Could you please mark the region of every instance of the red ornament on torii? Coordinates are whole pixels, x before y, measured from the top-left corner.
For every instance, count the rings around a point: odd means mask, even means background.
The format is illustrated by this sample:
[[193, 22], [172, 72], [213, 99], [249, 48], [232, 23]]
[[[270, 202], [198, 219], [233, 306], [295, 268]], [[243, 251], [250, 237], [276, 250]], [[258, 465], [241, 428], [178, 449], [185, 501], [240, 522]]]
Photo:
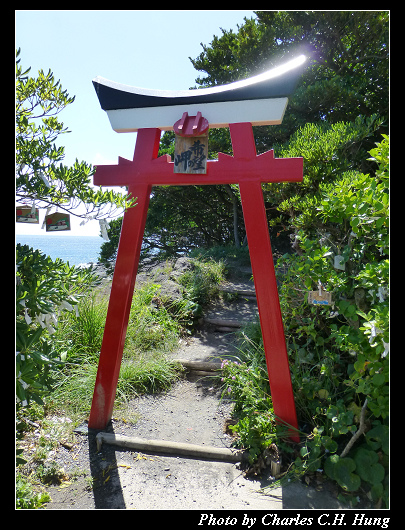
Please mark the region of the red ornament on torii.
[[[97, 78], [93, 81], [103, 109], [107, 111], [113, 128], [118, 132], [138, 131], [133, 161], [119, 157], [118, 165], [98, 165], [94, 177], [94, 184], [101, 186], [127, 186], [129, 195], [137, 199], [137, 205], [125, 211], [122, 226], [89, 422], [89, 428], [104, 429], [112, 416], [126, 333], [152, 186], [167, 185], [200, 185], [239, 184], [240, 193], [255, 287], [274, 412], [279, 422], [289, 426], [291, 439], [299, 441], [297, 420], [268, 226], [261, 184], [275, 182], [300, 182], [303, 177], [303, 158], [276, 159], [272, 150], [257, 156], [252, 128], [252, 124], [256, 125], [280, 123], [288, 101], [286, 95], [291, 92], [300, 74], [304, 58], [301, 56], [281, 68], [275, 69], [250, 79], [211, 89], [177, 92], [171, 98], [167, 91], [150, 91], [121, 85]], [[173, 129], [175, 123], [179, 134], [184, 126], [187, 137], [196, 134], [200, 134], [208, 122], [210, 127], [229, 126], [234, 156], [218, 153], [218, 160], [206, 161], [206, 174], [174, 173], [174, 163], [169, 155], [158, 156], [161, 131]]]

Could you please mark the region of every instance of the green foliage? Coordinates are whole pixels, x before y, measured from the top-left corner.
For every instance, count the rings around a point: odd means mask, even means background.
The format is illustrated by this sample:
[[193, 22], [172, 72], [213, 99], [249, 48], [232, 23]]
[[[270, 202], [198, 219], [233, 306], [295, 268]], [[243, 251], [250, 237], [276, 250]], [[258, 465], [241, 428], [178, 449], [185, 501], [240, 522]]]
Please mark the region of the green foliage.
[[234, 274], [240, 266], [250, 266], [250, 258], [249, 251], [247, 246], [237, 248], [233, 245], [228, 246], [215, 246], [208, 248], [202, 248], [194, 249], [189, 253], [190, 257], [205, 261], [208, 260], [212, 260], [216, 262], [223, 262], [227, 271], [230, 267], [235, 269]]
[[[84, 217], [100, 218], [110, 215], [117, 210], [132, 206], [134, 202], [121, 194], [108, 191], [94, 190], [91, 184], [93, 168], [84, 162], [77, 161], [70, 167], [63, 165], [64, 148], [56, 145], [61, 135], [70, 132], [59, 119], [60, 112], [75, 101], [62, 87], [60, 81], [56, 81], [52, 72], [39, 71], [37, 77], [29, 76], [30, 68], [24, 70], [21, 65], [19, 48], [16, 53], [16, 196], [19, 202], [40, 207], [57, 207], [65, 211], [74, 212], [79, 205], [85, 205], [85, 213], [78, 215]], [[94, 287], [95, 279], [91, 274], [57, 260], [53, 261], [39, 252], [17, 244], [16, 336], [16, 389], [18, 406], [26, 406], [33, 400], [42, 403], [42, 396], [51, 389], [52, 382], [51, 371], [65, 358], [60, 345], [55, 343], [54, 336], [60, 312], [64, 310], [72, 311], [77, 305], [78, 300], [85, 290]]]
[[[349, 494], [363, 489], [374, 503], [383, 502], [388, 506], [388, 457], [389, 378], [388, 227], [388, 135], [370, 153], [379, 166], [374, 177], [351, 170], [338, 173], [333, 181], [319, 183], [319, 197], [312, 206], [311, 216], [316, 220], [315, 227], [306, 222], [297, 232], [297, 253], [280, 258], [277, 265], [280, 283], [279, 292], [299, 425], [301, 430], [302, 446], [290, 472], [298, 476], [321, 468]], [[248, 435], [252, 414], [244, 412], [242, 403], [249, 403], [246, 393], [255, 380], [247, 378], [240, 387], [241, 374], [234, 373], [238, 367], [232, 367], [224, 382], [236, 401], [236, 410], [243, 411], [235, 430], [255, 456], [274, 434], [274, 429], [263, 424], [255, 430], [255, 439]], [[264, 364], [264, 354], [259, 322], [243, 330], [240, 355], [246, 363], [241, 372], [245, 378], [253, 366], [267, 380]], [[307, 290], [316, 290], [320, 280], [323, 288], [332, 294], [333, 306], [312, 306], [307, 303]], [[365, 445], [362, 437], [343, 459], [339, 455], [359, 428], [361, 410], [367, 398]], [[344, 270], [335, 267], [335, 256], [343, 256]], [[262, 390], [262, 401], [268, 398], [268, 390]], [[345, 496], [354, 505], [357, 497]], [[304, 208], [310, 209], [307, 201]]]
[[257, 19], [245, 19], [236, 31], [221, 29], [223, 35], [214, 37], [209, 45], [202, 44], [203, 50], [196, 59], [190, 59], [196, 70], [204, 72], [206, 76], [195, 79], [199, 86], [216, 86], [252, 76], [260, 73], [302, 52], [309, 57], [308, 65], [289, 103], [289, 109], [281, 126], [261, 128], [257, 141], [271, 146], [276, 141], [284, 142], [297, 127], [312, 122], [327, 119], [331, 122], [354, 119], [360, 114], [368, 116], [374, 113], [388, 117], [388, 25], [389, 15], [387, 11], [362, 12], [344, 11], [255, 11]]
[[223, 397], [233, 398], [235, 402], [234, 414], [238, 421], [235, 425], [230, 427], [238, 436], [237, 444], [249, 450], [250, 461], [254, 462], [263, 450], [274, 441], [276, 434], [276, 425], [267, 378], [265, 374], [266, 370], [261, 364], [233, 361], [223, 360], [221, 365], [222, 369]]
[[16, 196], [23, 204], [31, 204], [34, 199], [37, 207], [57, 206], [65, 211], [74, 212], [80, 205], [84, 205], [86, 212], [82, 214], [74, 213], [80, 217], [87, 217], [91, 214], [93, 219], [114, 215], [117, 211], [132, 206], [134, 202], [118, 192], [95, 190], [91, 185], [91, 178], [94, 172], [93, 168], [84, 161], [79, 163], [77, 159], [71, 167], [63, 165], [64, 147], [55, 145], [60, 135], [68, 133], [68, 130], [58, 118], [59, 113], [74, 101], [62, 87], [60, 81], [56, 81], [50, 69], [46, 75], [41, 69], [36, 77], [29, 76], [30, 68], [24, 71], [20, 64], [20, 48], [16, 53]]
[[[232, 244], [234, 240], [234, 232], [233, 228], [234, 214], [232, 199], [229, 194], [229, 189], [225, 186], [163, 186], [154, 188], [150, 201], [143, 243], [143, 251], [158, 250], [162, 259], [190, 252], [193, 248]], [[240, 204], [238, 208], [240, 218], [242, 215]], [[244, 228], [238, 227], [241, 233]]]
[[[364, 443], [352, 451], [352, 457], [340, 457], [336, 454], [330, 456], [325, 459], [324, 468], [326, 475], [332, 479], [337, 481], [344, 491], [349, 492], [356, 492], [361, 486], [367, 490], [369, 498], [376, 503], [380, 499], [384, 499], [385, 505], [388, 506], [388, 462], [384, 455], [388, 455], [388, 427], [383, 425], [379, 422], [375, 422], [376, 426], [365, 434], [366, 443]], [[378, 442], [373, 442], [373, 436], [377, 436], [379, 440]]]
[[218, 286], [225, 278], [225, 266], [223, 260], [218, 260], [220, 261], [195, 259], [191, 270], [187, 271], [179, 278], [179, 283], [185, 288], [185, 298], [200, 305], [205, 305], [213, 298], [219, 295]]
[[356, 464], [354, 460], [350, 458], [341, 458], [335, 454], [328, 458], [325, 462], [325, 473], [331, 478], [337, 481], [340, 486], [346, 491], [351, 492], [358, 490], [361, 484], [360, 476], [352, 472], [356, 469]]
[[169, 360], [165, 357], [160, 355], [155, 355], [148, 358], [141, 356], [134, 361], [128, 360], [123, 361], [120, 371], [119, 382], [117, 388], [117, 397], [118, 403], [125, 401], [131, 396], [149, 393], [155, 393], [167, 390], [179, 379], [181, 372], [178, 365]]
[[163, 304], [160, 295], [161, 285], [152, 283], [147, 283], [135, 291], [132, 303], [128, 326], [124, 351], [128, 352], [133, 350], [138, 352], [159, 351], [171, 351], [176, 343], [177, 343], [181, 333], [181, 327], [179, 323]]
[[[160, 261], [187, 254], [198, 248], [210, 248], [214, 246], [239, 245], [235, 243], [235, 229], [238, 242], [242, 240], [244, 233], [244, 228], [242, 210], [238, 193], [230, 186], [162, 186], [154, 188], [150, 200], [141, 253], [141, 259], [150, 258]], [[103, 243], [101, 247], [100, 260], [105, 263], [109, 260], [115, 259], [117, 251], [122, 222], [122, 218], [111, 221], [107, 231], [110, 241]]]
[[[386, 174], [380, 171], [378, 177], [356, 173], [343, 174], [333, 185], [321, 186], [322, 197], [316, 209], [316, 216], [322, 220], [323, 230], [318, 232], [318, 239], [312, 239], [301, 229], [297, 235], [300, 247], [300, 254], [283, 258], [283, 264], [288, 270], [281, 288], [282, 309], [285, 320], [286, 332], [296, 351], [309, 348], [325, 355], [325, 348], [329, 349], [327, 355], [334, 357], [334, 372], [346, 377], [347, 393], [351, 396], [350, 389], [367, 398], [369, 407], [376, 417], [386, 418], [388, 414], [388, 293], [388, 199]], [[303, 293], [308, 289], [316, 289], [318, 280], [332, 294], [335, 306], [331, 308], [310, 307], [303, 304]], [[343, 256], [344, 271], [334, 268], [334, 256]], [[346, 375], [340, 371], [339, 366], [346, 366]], [[389, 142], [387, 137], [382, 143]]]
[[[137, 393], [154, 392], [167, 388], [178, 376], [178, 371], [174, 364], [168, 361], [164, 354], [174, 348], [177, 344], [182, 332], [182, 327], [173, 314], [168, 311], [161, 302], [159, 285], [150, 282], [135, 291], [131, 307], [117, 392], [117, 404]], [[107, 312], [107, 301], [96, 293], [92, 297], [82, 300], [78, 305], [79, 310], [78, 315], [72, 313], [66, 314], [58, 329], [55, 342], [60, 346], [59, 352], [66, 360], [66, 365], [55, 376], [58, 382], [58, 387], [51, 398], [61, 406], [72, 410], [76, 413], [88, 413], [91, 403]]]
[[[256, 19], [244, 19], [235, 32], [223, 30], [208, 44], [202, 44], [203, 51], [194, 59], [190, 58], [195, 69], [205, 74], [195, 80], [198, 86], [217, 86], [258, 74], [303, 52], [309, 59], [294, 94], [289, 98], [288, 109], [281, 125], [253, 128], [258, 154], [275, 147], [277, 157], [303, 156], [305, 161], [304, 183], [264, 184], [264, 194], [268, 216], [272, 226], [286, 231], [321, 223], [314, 214], [320, 183], [332, 181], [341, 173], [350, 169], [372, 174], [374, 168], [363, 156], [388, 128], [388, 12], [302, 11], [256, 11]], [[235, 186], [199, 186], [195, 187], [156, 187], [151, 198], [143, 250], [150, 255], [158, 250], [163, 258], [187, 252], [194, 248], [234, 244], [237, 248], [246, 236], [239, 194]], [[209, 138], [210, 157], [214, 159], [219, 151], [232, 154], [229, 129], [212, 129]], [[159, 153], [173, 155], [174, 146], [173, 133], [164, 133]]]
[[16, 305], [16, 391], [18, 405], [27, 406], [31, 399], [42, 404], [42, 395], [51, 389], [52, 381], [51, 370], [60, 363], [60, 355], [52, 336], [56, 331], [59, 314], [64, 310], [73, 311], [80, 298], [89, 287], [94, 287], [97, 282], [96, 278], [88, 271], [73, 267], [59, 259], [53, 260], [38, 250], [34, 250], [26, 245], [18, 245], [16, 259], [17, 272]]
[[[178, 279], [186, 286], [182, 298], [172, 301], [162, 294], [161, 285], [150, 281], [135, 290], [131, 306], [117, 391], [116, 404], [120, 405], [134, 395], [165, 390], [180, 376], [180, 367], [166, 358], [166, 353], [176, 348], [179, 340], [193, 320], [200, 315], [200, 304], [215, 293], [215, 285], [223, 279], [223, 264], [208, 260], [200, 260], [194, 259], [194, 268]], [[87, 414], [90, 409], [107, 311], [107, 302], [96, 290], [93, 295], [78, 302], [78, 314], [72, 312], [61, 315], [54, 342], [57, 346], [57, 353], [66, 363], [53, 372], [56, 387], [51, 396], [55, 406], [73, 414]]]
[[97, 362], [99, 357], [106, 318], [108, 301], [94, 293], [83, 298], [78, 305], [78, 311], [65, 314], [63, 318], [60, 318], [58, 329], [55, 335], [55, 342], [62, 360], [68, 363], [80, 363], [90, 360]]
[[[304, 173], [303, 180], [300, 184], [293, 183], [265, 184], [264, 188], [267, 200], [273, 204], [279, 214], [270, 220], [271, 225], [288, 223], [290, 229], [303, 229], [308, 230], [323, 226], [323, 219], [317, 213], [318, 204], [325, 193], [332, 189], [335, 194], [335, 180], [342, 178], [349, 186], [354, 175], [349, 172], [362, 166], [367, 154], [362, 146], [365, 140], [370, 138], [381, 125], [381, 119], [374, 115], [366, 119], [359, 117], [353, 122], [330, 123], [325, 121], [318, 123], [308, 123], [294, 132], [287, 143], [274, 146], [276, 156], [281, 158], [304, 157]], [[336, 213], [333, 204], [332, 209]]]
[[[388, 12], [257, 11], [257, 19], [245, 19], [236, 31], [221, 29], [221, 36], [214, 36], [210, 44], [202, 44], [203, 52], [194, 59], [190, 58], [194, 67], [205, 75], [195, 79], [198, 86], [217, 86], [258, 74], [303, 52], [309, 59], [294, 94], [289, 98], [288, 109], [281, 125], [253, 128], [258, 154], [274, 147], [277, 157], [302, 156], [305, 162], [303, 183], [263, 184], [264, 195], [270, 225], [286, 231], [320, 225], [320, 220], [315, 216], [320, 184], [334, 181], [339, 174], [350, 169], [372, 174], [374, 168], [363, 156], [387, 129], [388, 107]], [[244, 240], [245, 230], [238, 187], [214, 186], [162, 187], [154, 188], [150, 203], [143, 249], [149, 256], [158, 250], [163, 259], [189, 252], [194, 248], [234, 244], [237, 248]], [[211, 158], [216, 158], [218, 152], [233, 154], [228, 129], [212, 129], [209, 136], [209, 153]], [[174, 148], [173, 133], [164, 133], [159, 153], [173, 155]]]
[[37, 509], [42, 507], [51, 500], [49, 494], [45, 492], [36, 493], [33, 489], [31, 483], [20, 474], [17, 474], [16, 481], [16, 509]]
[[[16, 53], [16, 197], [19, 202], [41, 208], [54, 206], [73, 213], [79, 205], [85, 205], [85, 213], [78, 215], [84, 217], [100, 218], [113, 214], [117, 210], [132, 206], [134, 202], [121, 194], [108, 191], [94, 190], [91, 185], [92, 167], [84, 162], [77, 161], [70, 167], [63, 165], [64, 148], [57, 145], [61, 135], [69, 132], [58, 116], [63, 109], [74, 102], [75, 97], [70, 97], [50, 70], [46, 74], [41, 69], [36, 77], [29, 76], [30, 68], [24, 70], [21, 65], [19, 48]], [[58, 320], [62, 312], [77, 310], [78, 301], [85, 291], [94, 287], [97, 281], [89, 272], [70, 266], [60, 260], [53, 261], [41, 253], [26, 246], [17, 245], [16, 330], [16, 396], [18, 408], [29, 406], [32, 401], [43, 404], [43, 396], [51, 392], [55, 370], [66, 358], [66, 350], [55, 339]]]

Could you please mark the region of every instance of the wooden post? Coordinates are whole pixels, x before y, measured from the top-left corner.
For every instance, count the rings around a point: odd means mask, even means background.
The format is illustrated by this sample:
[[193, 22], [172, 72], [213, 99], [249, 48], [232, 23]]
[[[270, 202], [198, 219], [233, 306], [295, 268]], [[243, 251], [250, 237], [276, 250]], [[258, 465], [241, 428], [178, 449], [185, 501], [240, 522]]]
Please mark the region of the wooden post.
[[[254, 280], [265, 354], [272, 400], [275, 414], [280, 422], [298, 428], [287, 352], [272, 253], [267, 220], [261, 186], [261, 182], [243, 182], [239, 184], [248, 242]], [[292, 431], [291, 438], [298, 443], [299, 437]]]
[[[121, 363], [129, 316], [135, 283], [150, 197], [152, 185], [142, 183], [138, 185], [132, 184], [128, 190], [132, 197], [137, 199], [136, 206], [127, 210], [124, 214], [111, 291], [98, 368], [89, 421], [89, 427], [95, 429], [103, 429], [111, 418], [112, 414]], [[134, 155], [134, 161], [140, 157], [148, 156], [152, 159], [156, 157], [159, 147], [160, 129], [146, 129], [139, 132]]]
[[137, 187], [130, 188], [131, 195], [137, 198], [137, 205], [127, 210], [124, 215], [110, 297], [95, 386], [93, 397], [93, 402], [89, 419], [89, 427], [95, 429], [104, 429], [107, 423], [111, 419], [120, 369], [129, 316], [139, 261], [142, 241], [151, 190], [150, 186]]
[[[260, 179], [255, 179], [239, 181], [239, 186], [251, 261], [264, 346], [272, 400], [275, 414], [282, 423], [298, 428], [285, 338], [270, 240], [268, 224]], [[253, 159], [257, 156], [252, 128], [249, 123], [230, 124], [230, 130], [234, 154], [236, 159]], [[299, 442], [299, 437], [292, 431], [290, 435], [293, 440]]]
[[145, 451], [155, 453], [177, 454], [190, 457], [233, 462], [240, 462], [247, 459], [246, 455], [240, 451], [227, 448], [219, 448], [211, 446], [202, 446], [194, 444], [170, 441], [160, 440], [145, 439], [133, 436], [129, 437], [117, 434], [100, 432], [96, 435], [97, 451], [101, 450], [102, 443], [115, 445], [139, 451]]

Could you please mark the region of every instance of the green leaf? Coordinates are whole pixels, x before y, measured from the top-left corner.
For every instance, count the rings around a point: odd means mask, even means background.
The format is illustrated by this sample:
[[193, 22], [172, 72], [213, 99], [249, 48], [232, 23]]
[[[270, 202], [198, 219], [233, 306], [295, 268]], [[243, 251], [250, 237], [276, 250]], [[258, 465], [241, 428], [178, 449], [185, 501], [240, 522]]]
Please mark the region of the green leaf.
[[382, 483], [380, 482], [381, 483], [374, 484], [370, 490], [372, 499], [375, 503], [377, 501], [383, 496], [384, 492], [384, 487]]
[[356, 470], [359, 475], [361, 479], [373, 485], [381, 483], [385, 475], [385, 471], [383, 466], [378, 462], [379, 458], [376, 452], [368, 450], [362, 447], [360, 447], [356, 452], [354, 456], [354, 460], [356, 464]]
[[358, 490], [361, 484], [361, 480], [359, 476], [352, 472], [357, 468], [354, 460], [350, 458], [341, 458], [337, 455], [333, 455], [325, 461], [325, 473], [331, 478], [337, 481], [340, 486], [346, 491], [350, 491], [350, 492]]
[[380, 423], [366, 433], [366, 439], [367, 443], [372, 449], [376, 451], [381, 447], [384, 453], [388, 455], [389, 453], [389, 433], [388, 426], [384, 425]]
[[380, 386], [384, 384], [385, 382], [385, 378], [384, 374], [378, 373], [374, 375], [372, 379], [374, 385], [376, 386]]
[[335, 477], [335, 466], [339, 460], [339, 455], [335, 454], [326, 459], [324, 467], [325, 472], [329, 478], [333, 479], [334, 481]]

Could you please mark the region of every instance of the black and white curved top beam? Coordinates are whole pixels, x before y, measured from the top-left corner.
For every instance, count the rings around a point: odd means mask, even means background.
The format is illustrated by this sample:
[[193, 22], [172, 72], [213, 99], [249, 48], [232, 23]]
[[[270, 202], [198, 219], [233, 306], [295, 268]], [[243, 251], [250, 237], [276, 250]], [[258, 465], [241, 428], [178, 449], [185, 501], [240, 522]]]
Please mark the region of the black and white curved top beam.
[[171, 130], [175, 122], [186, 112], [190, 115], [196, 115], [199, 110], [212, 127], [227, 127], [229, 123], [250, 122], [254, 125], [274, 125], [282, 122], [289, 96], [293, 91], [302, 72], [306, 57], [302, 55], [284, 64], [253, 77], [225, 85], [202, 89], [173, 91], [144, 89], [121, 84], [97, 76], [93, 82], [102, 109], [107, 112], [112, 128], [117, 132], [134, 132], [141, 128], [155, 127], [165, 130]]

